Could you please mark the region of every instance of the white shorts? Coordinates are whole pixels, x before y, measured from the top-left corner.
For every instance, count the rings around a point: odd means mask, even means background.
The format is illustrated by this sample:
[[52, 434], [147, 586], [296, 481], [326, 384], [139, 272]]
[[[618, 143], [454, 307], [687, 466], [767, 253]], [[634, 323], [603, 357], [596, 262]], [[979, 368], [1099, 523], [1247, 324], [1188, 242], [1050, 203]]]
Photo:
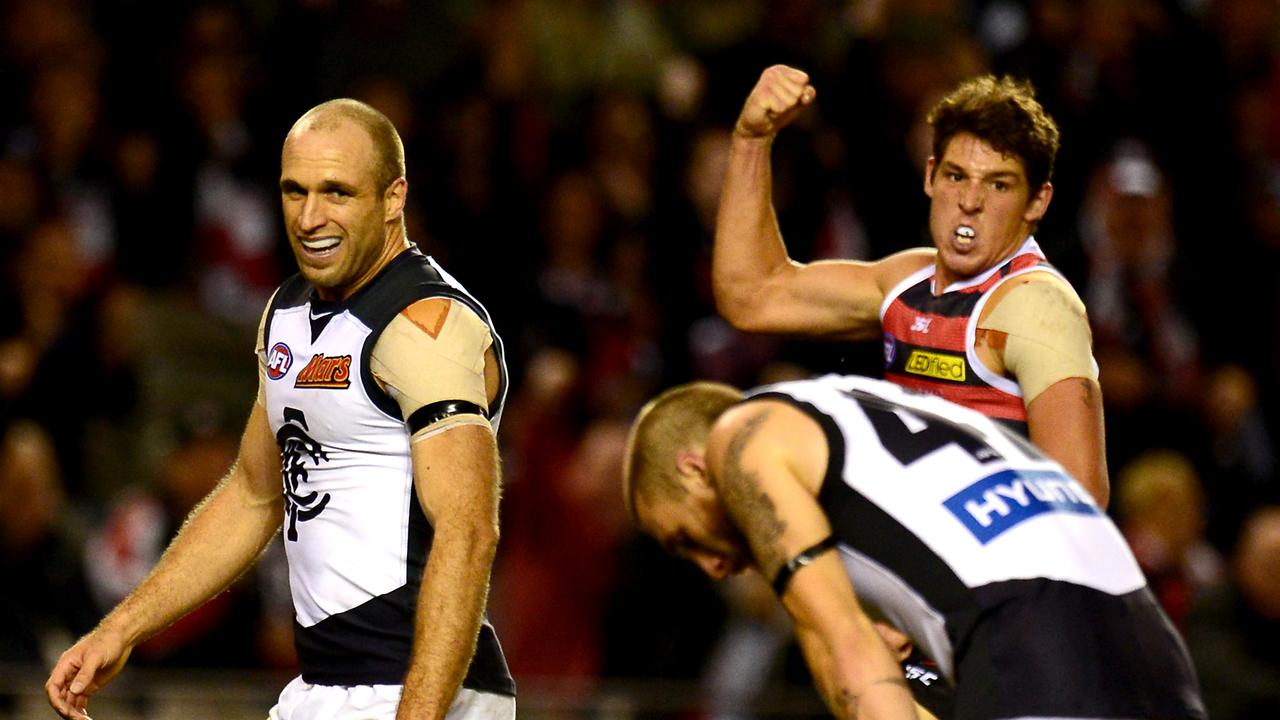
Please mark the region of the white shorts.
[[[382, 685], [338, 686], [308, 684], [299, 676], [288, 683], [280, 693], [277, 703], [269, 712], [268, 720], [394, 720], [402, 690], [402, 685]], [[453, 701], [446, 717], [450, 720], [514, 720], [516, 715], [514, 697], [460, 688]]]

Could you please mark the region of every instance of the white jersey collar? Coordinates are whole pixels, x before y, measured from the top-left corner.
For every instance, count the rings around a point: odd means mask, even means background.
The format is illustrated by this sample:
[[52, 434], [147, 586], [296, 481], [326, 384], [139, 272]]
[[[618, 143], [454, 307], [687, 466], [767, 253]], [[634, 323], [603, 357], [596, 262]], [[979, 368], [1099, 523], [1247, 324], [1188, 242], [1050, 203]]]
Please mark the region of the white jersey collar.
[[[954, 282], [949, 285], [944, 289], [944, 293], [962, 290], [980, 285], [985, 282], [991, 277], [1006, 263], [1012, 258], [1023, 254], [1032, 253], [1045, 260], [1045, 256], [1033, 236], [1029, 236], [1020, 247], [994, 264], [987, 270], [975, 276]], [[930, 280], [930, 289], [936, 296], [936, 263], [935, 259], [935, 271], [933, 276]]]

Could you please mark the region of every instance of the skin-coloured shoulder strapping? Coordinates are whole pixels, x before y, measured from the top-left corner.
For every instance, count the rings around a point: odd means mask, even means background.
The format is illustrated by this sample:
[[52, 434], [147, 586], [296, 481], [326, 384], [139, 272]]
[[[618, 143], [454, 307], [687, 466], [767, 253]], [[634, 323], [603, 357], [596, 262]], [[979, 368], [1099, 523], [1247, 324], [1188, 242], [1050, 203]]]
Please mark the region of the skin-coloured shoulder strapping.
[[1070, 287], [1056, 278], [1046, 277], [1022, 283], [1008, 290], [980, 323], [980, 328], [1004, 333], [1008, 336], [1003, 355], [1004, 365], [1017, 379], [1027, 403], [1056, 382], [1071, 377], [1098, 378], [1092, 355], [1092, 337], [1083, 303]]
[[[466, 403], [481, 410], [481, 417], [488, 407], [485, 379], [485, 353], [492, 341], [487, 325], [471, 310], [457, 301], [434, 298], [418, 301], [430, 312], [414, 312], [414, 305], [392, 318], [380, 336], [370, 356], [370, 369], [400, 406], [402, 417], [409, 419], [422, 408], [441, 402]], [[438, 303], [449, 303], [439, 308]]]

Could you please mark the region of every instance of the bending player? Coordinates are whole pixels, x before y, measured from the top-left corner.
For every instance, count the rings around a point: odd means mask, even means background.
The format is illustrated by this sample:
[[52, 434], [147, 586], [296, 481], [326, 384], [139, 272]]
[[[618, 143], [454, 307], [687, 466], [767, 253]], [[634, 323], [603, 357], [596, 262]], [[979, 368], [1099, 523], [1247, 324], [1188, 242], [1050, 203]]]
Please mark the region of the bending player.
[[689, 558], [715, 579], [752, 567], [770, 580], [792, 618], [807, 661], [830, 709], [841, 718], [916, 717], [902, 672], [859, 603], [865, 604], [924, 649], [954, 686], [955, 718], [1205, 718], [1194, 670], [1177, 633], [1152, 596], [1123, 538], [1092, 497], [1054, 461], [986, 417], [936, 397], [918, 395], [889, 383], [864, 378], [829, 376], [757, 389], [745, 396], [729, 386], [698, 382], [665, 392], [644, 408], [633, 425], [626, 458], [624, 493], [635, 522], [673, 554]]

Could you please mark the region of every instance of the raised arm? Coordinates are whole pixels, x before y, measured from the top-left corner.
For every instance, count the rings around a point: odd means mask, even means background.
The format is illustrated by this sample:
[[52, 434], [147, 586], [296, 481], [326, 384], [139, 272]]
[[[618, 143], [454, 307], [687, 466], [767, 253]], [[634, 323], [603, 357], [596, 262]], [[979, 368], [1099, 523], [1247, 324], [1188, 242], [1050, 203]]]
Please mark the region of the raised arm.
[[250, 567], [281, 525], [283, 514], [277, 447], [261, 403], [255, 403], [242, 439], [238, 458], [227, 475], [192, 513], [150, 574], [87, 635], [60, 656], [45, 686], [50, 703], [63, 718], [87, 718], [86, 701], [120, 672], [134, 647], [222, 591]]
[[[815, 498], [828, 459], [825, 440], [817, 424], [788, 405], [771, 401], [746, 403], [727, 412], [714, 428], [707, 447], [710, 474], [734, 523], [746, 537], [758, 568], [771, 581], [788, 561], [828, 538], [833, 530]], [[835, 552], [818, 553], [812, 562], [796, 571], [783, 591], [782, 602], [795, 623], [796, 634], [818, 686], [829, 708], [839, 718], [917, 718], [916, 707], [900, 668], [858, 602], [850, 582]]]
[[498, 541], [499, 464], [495, 438], [489, 426], [481, 424], [459, 424], [420, 440], [414, 446], [414, 474], [418, 499], [435, 532], [418, 599], [412, 657], [397, 717], [403, 719], [444, 718], [474, 654], [486, 603], [490, 572]]
[[713, 290], [718, 310], [732, 325], [743, 330], [863, 339], [876, 337], [880, 333], [879, 308], [885, 294], [897, 280], [931, 261], [931, 250], [908, 251], [879, 262], [831, 261], [803, 264], [790, 259], [780, 232], [772, 201], [771, 147], [775, 135], [817, 96], [806, 73], [780, 64], [766, 69], [749, 96], [734, 129], [731, 150], [718, 213], [712, 261]]

